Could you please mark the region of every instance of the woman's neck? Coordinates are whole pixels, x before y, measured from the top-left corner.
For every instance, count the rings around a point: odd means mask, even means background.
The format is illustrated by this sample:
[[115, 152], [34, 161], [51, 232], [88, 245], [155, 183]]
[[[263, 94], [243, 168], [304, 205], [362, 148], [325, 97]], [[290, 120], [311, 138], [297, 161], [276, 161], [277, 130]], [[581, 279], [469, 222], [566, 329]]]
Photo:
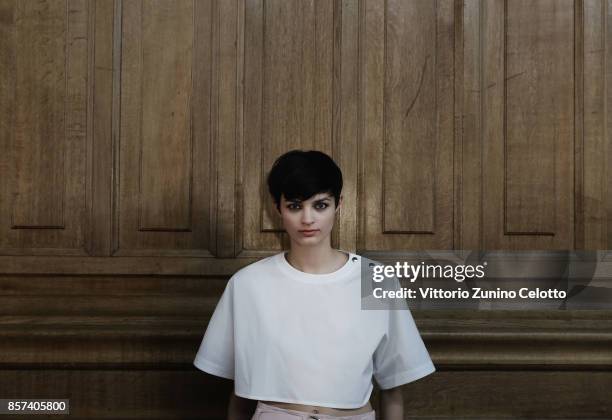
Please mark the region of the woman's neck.
[[319, 247], [315, 248], [292, 247], [290, 251], [286, 255], [287, 261], [295, 268], [301, 271], [312, 274], [325, 274], [335, 272], [346, 263], [348, 257], [346, 253], [334, 249], [330, 247], [323, 248]]

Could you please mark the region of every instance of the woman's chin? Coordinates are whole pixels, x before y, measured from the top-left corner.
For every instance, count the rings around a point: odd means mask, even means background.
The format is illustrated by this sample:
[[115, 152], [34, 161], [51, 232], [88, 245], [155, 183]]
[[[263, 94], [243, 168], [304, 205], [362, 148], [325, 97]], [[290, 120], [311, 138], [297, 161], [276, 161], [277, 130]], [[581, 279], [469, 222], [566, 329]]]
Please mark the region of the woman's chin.
[[321, 242], [321, 238], [317, 235], [308, 237], [300, 235], [299, 237], [293, 238], [293, 242], [300, 245], [304, 245], [311, 246], [319, 244]]

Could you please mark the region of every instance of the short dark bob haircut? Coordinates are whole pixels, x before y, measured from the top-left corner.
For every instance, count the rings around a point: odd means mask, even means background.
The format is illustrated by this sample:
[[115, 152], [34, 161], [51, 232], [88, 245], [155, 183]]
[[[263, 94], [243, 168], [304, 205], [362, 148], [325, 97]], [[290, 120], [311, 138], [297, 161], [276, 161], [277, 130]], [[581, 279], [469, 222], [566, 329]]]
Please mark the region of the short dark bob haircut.
[[268, 189], [276, 204], [276, 208], [280, 211], [281, 196], [284, 195], [286, 200], [293, 200], [297, 199], [301, 201], [307, 200], [318, 193], [329, 193], [334, 196], [336, 208], [338, 204], [343, 184], [342, 172], [333, 159], [326, 154], [316, 150], [305, 151], [299, 150], [291, 150], [278, 158], [273, 165], [267, 179]]

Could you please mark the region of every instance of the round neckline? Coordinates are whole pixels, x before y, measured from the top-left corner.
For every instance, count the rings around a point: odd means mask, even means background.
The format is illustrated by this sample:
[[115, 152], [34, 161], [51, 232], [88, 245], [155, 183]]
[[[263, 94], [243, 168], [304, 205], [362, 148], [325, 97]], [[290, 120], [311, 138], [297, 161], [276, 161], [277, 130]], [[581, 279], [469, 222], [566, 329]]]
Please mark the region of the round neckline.
[[292, 266], [285, 257], [288, 251], [284, 251], [276, 255], [276, 262], [282, 270], [292, 278], [303, 282], [312, 283], [335, 283], [349, 278], [348, 274], [351, 272], [354, 267], [360, 267], [359, 256], [349, 251], [338, 250], [348, 255], [348, 258], [345, 264], [333, 272], [328, 273], [316, 274], [304, 272]]

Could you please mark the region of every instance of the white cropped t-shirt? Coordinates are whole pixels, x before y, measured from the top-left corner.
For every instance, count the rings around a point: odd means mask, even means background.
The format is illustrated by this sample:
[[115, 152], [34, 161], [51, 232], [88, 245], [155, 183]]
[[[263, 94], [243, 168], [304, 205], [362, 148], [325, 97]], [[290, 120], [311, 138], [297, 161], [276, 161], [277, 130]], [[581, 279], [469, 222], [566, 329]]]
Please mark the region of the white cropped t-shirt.
[[211, 374], [234, 380], [234, 393], [241, 397], [257, 400], [284, 402], [335, 408], [359, 408], [368, 403], [373, 388], [372, 375], [381, 389], [387, 389], [414, 381], [435, 371], [433, 364], [416, 327], [409, 309], [383, 310], [361, 310], [361, 256], [350, 252], [346, 264], [331, 274], [312, 274], [303, 272], [290, 265], [282, 252], [258, 261], [241, 269], [230, 278], [211, 318], [194, 361], [196, 367]]

